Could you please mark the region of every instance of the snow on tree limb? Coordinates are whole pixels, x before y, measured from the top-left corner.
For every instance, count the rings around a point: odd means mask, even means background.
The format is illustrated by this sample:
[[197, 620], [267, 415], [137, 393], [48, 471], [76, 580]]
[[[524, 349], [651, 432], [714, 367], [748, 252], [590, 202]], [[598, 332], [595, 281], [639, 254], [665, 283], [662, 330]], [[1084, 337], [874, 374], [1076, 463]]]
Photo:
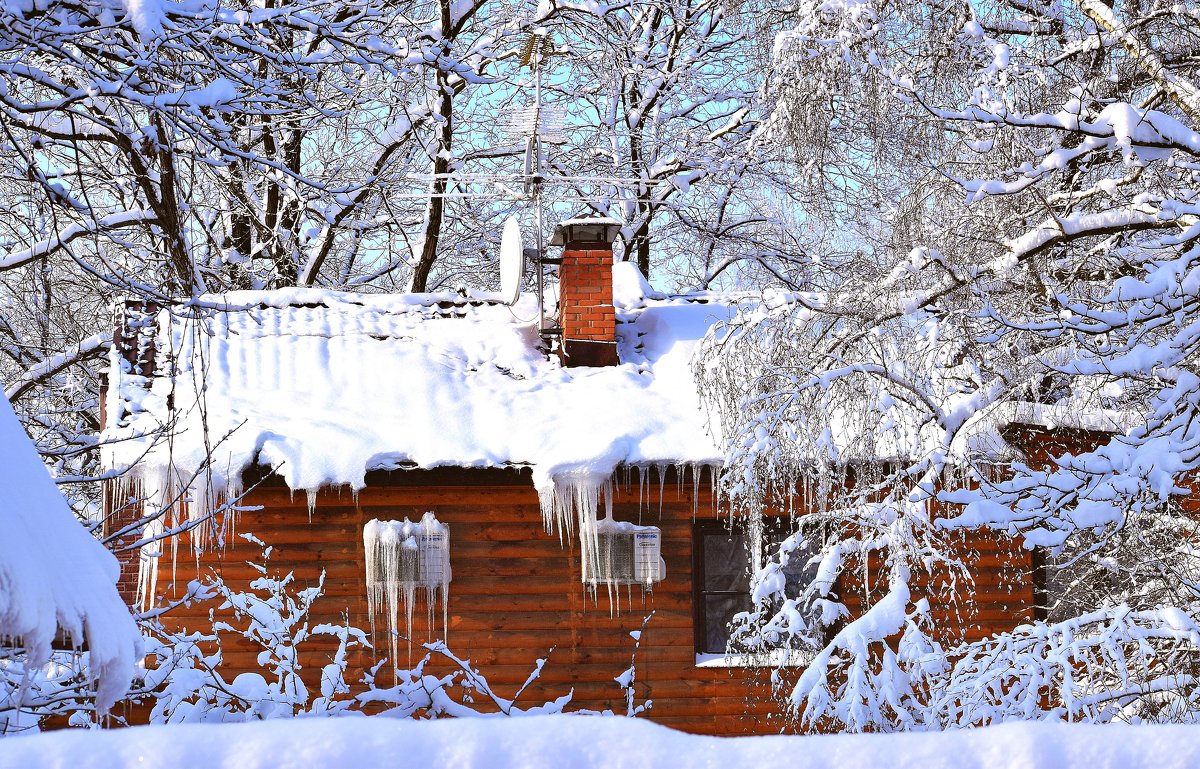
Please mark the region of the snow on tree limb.
[[112, 344], [111, 333], [101, 332], [81, 341], [71, 349], [49, 357], [27, 370], [15, 381], [6, 388], [5, 394], [10, 402], [15, 401], [31, 389], [66, 368], [88, 358], [104, 354]]
[[[739, 642], [762, 650], [803, 642], [817, 655], [799, 690], [806, 723], [881, 730], [960, 726], [1019, 718], [1195, 720], [1195, 620], [1200, 614], [1200, 556], [1192, 545], [1197, 526], [1183, 510], [1200, 468], [1200, 382], [1194, 368], [1200, 349], [1200, 142], [1193, 98], [1200, 82], [1179, 8], [1144, 14], [1131, 6], [954, 3], [951, 7], [880, 2], [800, 4], [791, 30], [777, 38], [770, 137], [793, 142], [798, 157], [818, 157], [809, 184], [836, 202], [825, 214], [853, 232], [858, 249], [812, 275], [812, 292], [785, 296], [770, 312], [748, 313], [714, 335], [696, 369], [727, 436], [724, 490], [752, 526], [766, 505], [785, 505], [799, 487], [814, 505], [775, 557], [782, 563], [800, 539], [822, 545], [823, 581], [789, 595], [770, 562], [758, 575], [757, 604], [740, 629]], [[874, 552], [896, 579], [962, 567], [948, 544], [963, 531], [986, 531], [1039, 548], [1052, 563], [1048, 623], [1022, 626], [974, 644], [932, 626], [914, 598], [896, 647], [858, 630], [857, 646], [839, 632], [835, 645], [818, 631], [846, 616], [826, 593], [858, 553]], [[1033, 464], [988, 425], [1008, 414], [1041, 415], [1034, 432], [1079, 425], [1078, 441]], [[965, 586], [938, 597], [947, 602], [971, 600]], [[864, 607], [866, 617], [890, 599], [874, 594]]]
[[156, 220], [152, 211], [135, 210], [111, 214], [96, 220], [70, 225], [55, 235], [23, 249], [11, 251], [0, 258], [0, 270], [7, 270], [23, 266], [31, 262], [51, 255], [83, 237], [125, 228], [150, 224]]

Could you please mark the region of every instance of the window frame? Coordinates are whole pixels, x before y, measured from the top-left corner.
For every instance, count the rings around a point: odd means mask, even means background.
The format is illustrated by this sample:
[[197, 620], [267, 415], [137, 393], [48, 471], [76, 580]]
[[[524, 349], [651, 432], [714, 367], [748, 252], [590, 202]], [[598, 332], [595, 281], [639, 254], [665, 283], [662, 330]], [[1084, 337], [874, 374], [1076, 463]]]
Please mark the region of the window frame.
[[[695, 655], [731, 654], [728, 648], [716, 652], [706, 651], [707, 631], [707, 615], [705, 597], [711, 595], [749, 595], [750, 592], [706, 590], [704, 586], [706, 581], [704, 537], [714, 534], [747, 537], [745, 529], [731, 529], [726, 519], [694, 521], [692, 528], [693, 543], [692, 552], [692, 598], [693, 646]], [[791, 532], [788, 515], [768, 516], [775, 526], [785, 523], [785, 532]], [[840, 620], [835, 626], [824, 628], [825, 642], [843, 625]], [[779, 543], [768, 535], [763, 542], [765, 556], [771, 542]], [[735, 665], [736, 667], [755, 666], [752, 662]], [[787, 663], [803, 665], [808, 663], [794, 661]], [[746, 659], [751, 659], [754, 655], [741, 655]], [[736, 659], [740, 653], [732, 652]]]
[[731, 530], [727, 521], [719, 520], [695, 521], [692, 528], [693, 538], [692, 577], [693, 608], [692, 612], [693, 632], [693, 650], [695, 654], [725, 654], [727, 649], [717, 652], [707, 651], [707, 623], [706, 596], [713, 595], [749, 596], [749, 592], [737, 591], [711, 591], [705, 589], [706, 576], [705, 545], [706, 536], [721, 534], [729, 537], [738, 536], [746, 537], [745, 533]]

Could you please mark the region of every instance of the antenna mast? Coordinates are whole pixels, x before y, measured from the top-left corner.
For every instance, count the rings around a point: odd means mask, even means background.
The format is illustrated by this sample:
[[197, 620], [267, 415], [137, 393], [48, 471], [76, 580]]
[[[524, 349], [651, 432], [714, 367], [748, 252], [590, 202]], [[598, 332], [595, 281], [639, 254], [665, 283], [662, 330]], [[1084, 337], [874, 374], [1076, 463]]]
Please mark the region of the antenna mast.
[[543, 143], [552, 137], [541, 135], [552, 133], [554, 128], [546, 126], [547, 119], [557, 116], [544, 115], [541, 99], [542, 69], [557, 52], [552, 39], [545, 29], [532, 31], [526, 40], [519, 64], [530, 67], [534, 80], [534, 95], [532, 108], [522, 122], [526, 123], [529, 135], [526, 140], [525, 157], [524, 191], [531, 199], [535, 214], [535, 250], [529, 255], [537, 267], [536, 287], [539, 317], [539, 334], [546, 340], [561, 333], [561, 329], [548, 326], [545, 313], [545, 266], [559, 261], [548, 259], [545, 255], [543, 228]]

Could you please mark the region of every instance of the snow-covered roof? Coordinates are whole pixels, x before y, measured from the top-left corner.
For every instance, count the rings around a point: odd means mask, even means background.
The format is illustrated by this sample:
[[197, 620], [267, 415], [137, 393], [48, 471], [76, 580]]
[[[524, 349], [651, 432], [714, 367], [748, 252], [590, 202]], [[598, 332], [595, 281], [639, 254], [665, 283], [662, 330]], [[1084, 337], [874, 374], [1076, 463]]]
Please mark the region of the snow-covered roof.
[[[594, 486], [606, 482], [618, 466], [720, 465], [722, 455], [715, 425], [699, 401], [691, 367], [692, 351], [713, 325], [755, 302], [749, 294], [705, 293], [671, 296], [654, 291], [631, 263], [617, 263], [613, 270], [620, 366], [568, 369], [543, 351], [536, 327], [537, 307], [529, 295], [510, 308], [490, 295], [432, 294], [369, 295], [300, 288], [206, 296], [158, 314], [154, 340], [156, 368], [149, 378], [131, 371], [117, 345], [112, 352], [104, 460], [111, 469], [135, 466], [133, 476], [163, 492], [189, 486], [217, 493], [237, 490], [243, 470], [260, 465], [277, 471], [292, 489], [313, 492], [330, 484], [363, 488], [367, 471], [402, 468], [529, 466], [542, 493], [564, 492], [563, 483]], [[966, 452], [999, 460], [1016, 456], [997, 430], [1013, 420], [1061, 427], [1075, 412], [1024, 404], [995, 410], [959, 436]], [[872, 440], [876, 452], [909, 443], [898, 424], [892, 440]]]
[[558, 225], [559, 228], [577, 225], [614, 225], [619, 226], [623, 223], [613, 217], [605, 216], [581, 216], [560, 221]]
[[6, 398], [0, 397], [0, 638], [25, 648], [29, 664], [36, 667], [49, 661], [54, 640], [62, 631], [76, 647], [86, 644], [91, 672], [98, 677], [97, 706], [103, 711], [126, 691], [140, 653], [140, 637], [128, 608], [114, 587], [120, 572], [116, 559], [79, 524], [52, 480]]
[[[558, 481], [606, 481], [618, 465], [717, 464], [722, 457], [697, 394], [690, 365], [693, 348], [715, 322], [734, 313], [733, 296], [714, 294], [668, 297], [652, 292], [631, 263], [613, 266], [621, 366], [567, 369], [541, 349], [534, 298], [525, 296], [514, 306], [453, 294], [362, 295], [312, 289], [242, 292], [206, 297], [158, 315], [154, 376], [136, 376], [114, 348], [111, 364], [105, 458], [109, 467], [136, 465], [142, 480], [165, 471], [188, 480], [211, 450], [214, 488], [235, 487], [243, 470], [255, 464], [274, 468], [293, 489], [313, 490], [328, 485], [364, 486], [367, 471], [397, 468], [532, 466], [538, 488], [548, 493]], [[173, 440], [152, 442], [167, 427]]]

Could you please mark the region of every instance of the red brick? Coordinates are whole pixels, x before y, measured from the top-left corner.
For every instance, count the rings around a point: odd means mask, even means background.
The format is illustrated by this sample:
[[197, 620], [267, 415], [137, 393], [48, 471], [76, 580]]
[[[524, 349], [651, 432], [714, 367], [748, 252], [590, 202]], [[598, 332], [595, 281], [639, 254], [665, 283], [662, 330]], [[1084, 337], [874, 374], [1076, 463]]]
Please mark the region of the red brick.
[[607, 244], [593, 243], [577, 243], [563, 249], [560, 271], [560, 321], [565, 339], [588, 341], [610, 342], [615, 340], [615, 311], [612, 305], [612, 275], [613, 255]]

